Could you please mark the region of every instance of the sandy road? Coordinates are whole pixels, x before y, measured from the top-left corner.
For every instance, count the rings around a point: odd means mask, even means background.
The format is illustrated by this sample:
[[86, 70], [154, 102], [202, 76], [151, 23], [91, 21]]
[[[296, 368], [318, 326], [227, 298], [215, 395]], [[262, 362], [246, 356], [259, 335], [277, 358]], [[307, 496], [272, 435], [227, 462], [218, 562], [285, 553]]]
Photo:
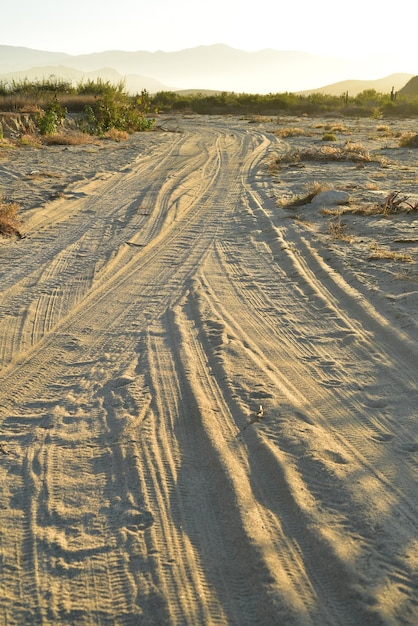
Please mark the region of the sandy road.
[[[400, 329], [346, 277], [330, 267], [326, 252], [304, 227], [277, 211], [264, 165], [270, 150], [285, 149], [276, 137], [235, 119], [185, 119], [179, 133], [166, 133], [162, 142], [114, 172], [74, 185], [72, 197], [47, 204], [42, 211], [30, 211], [27, 238], [2, 251], [0, 412], [1, 430], [0, 622], [6, 624], [160, 624], [312, 625], [415, 624], [417, 616], [417, 569], [416, 412], [418, 351], [412, 333]], [[256, 417], [261, 403], [265, 415]]]

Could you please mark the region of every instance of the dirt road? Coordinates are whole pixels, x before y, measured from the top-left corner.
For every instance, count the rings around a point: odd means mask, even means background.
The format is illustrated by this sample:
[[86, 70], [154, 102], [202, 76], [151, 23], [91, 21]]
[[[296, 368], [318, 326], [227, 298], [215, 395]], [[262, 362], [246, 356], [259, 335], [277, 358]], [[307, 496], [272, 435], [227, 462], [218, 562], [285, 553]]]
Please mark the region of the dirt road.
[[370, 297], [363, 283], [333, 265], [329, 249], [301, 223], [278, 211], [266, 165], [270, 152], [286, 149], [277, 136], [240, 120], [195, 118], [166, 124], [172, 130], [128, 162], [74, 185], [70, 194], [28, 211], [25, 239], [1, 246], [0, 355], [0, 485], [0, 623], [10, 625], [39, 624], [122, 625], [312, 625], [415, 624], [417, 619], [418, 511], [416, 459], [417, 376], [418, 350], [415, 324], [396, 324], [396, 312]]

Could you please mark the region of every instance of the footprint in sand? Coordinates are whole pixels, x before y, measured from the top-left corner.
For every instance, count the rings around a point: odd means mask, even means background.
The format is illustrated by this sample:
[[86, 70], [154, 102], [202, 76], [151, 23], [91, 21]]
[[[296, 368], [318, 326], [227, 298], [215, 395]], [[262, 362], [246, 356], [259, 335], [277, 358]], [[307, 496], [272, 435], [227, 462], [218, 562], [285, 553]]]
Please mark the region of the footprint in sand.
[[125, 514], [126, 528], [128, 530], [131, 532], [143, 531], [150, 527], [154, 524], [154, 518], [151, 512], [147, 510], [142, 511], [130, 511]]
[[391, 441], [394, 437], [394, 436], [388, 433], [380, 433], [382, 434], [377, 434], [371, 437], [371, 439], [377, 443], [386, 443]]
[[383, 399], [381, 399], [375, 398], [377, 399], [368, 398], [364, 403], [365, 406], [369, 408], [383, 408], [387, 406], [387, 402]]
[[330, 379], [321, 381], [322, 386], [331, 387], [337, 387], [342, 385], [343, 384], [342, 381], [341, 381], [337, 379]]
[[330, 450], [326, 449], [325, 451], [324, 449], [324, 454], [325, 458], [327, 458], [331, 461], [337, 464], [344, 465], [349, 464], [349, 461], [343, 457], [340, 453]]

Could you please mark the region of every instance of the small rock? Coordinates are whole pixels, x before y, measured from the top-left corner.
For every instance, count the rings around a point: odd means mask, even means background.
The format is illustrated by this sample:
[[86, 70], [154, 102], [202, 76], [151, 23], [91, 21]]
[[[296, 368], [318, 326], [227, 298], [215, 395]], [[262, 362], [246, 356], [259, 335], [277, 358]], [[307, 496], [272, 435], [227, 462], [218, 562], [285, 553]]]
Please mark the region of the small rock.
[[314, 205], [327, 206], [347, 204], [349, 201], [349, 193], [345, 191], [337, 190], [328, 190], [318, 194], [312, 199], [311, 204]]

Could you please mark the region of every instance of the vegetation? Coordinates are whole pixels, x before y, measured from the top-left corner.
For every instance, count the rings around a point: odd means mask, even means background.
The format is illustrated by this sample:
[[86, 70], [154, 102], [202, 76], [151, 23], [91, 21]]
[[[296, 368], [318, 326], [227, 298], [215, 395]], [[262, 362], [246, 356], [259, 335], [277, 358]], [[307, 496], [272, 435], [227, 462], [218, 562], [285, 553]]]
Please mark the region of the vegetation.
[[81, 129], [91, 134], [101, 136], [114, 129], [118, 131], [127, 132], [135, 132], [148, 130], [153, 127], [154, 121], [147, 116], [151, 110], [150, 98], [147, 92], [143, 91], [140, 95], [133, 98], [129, 96], [117, 88], [116, 92], [106, 92], [91, 105], [87, 105], [84, 107], [82, 120], [80, 125]]
[[[124, 121], [118, 123], [129, 127], [127, 131], [143, 126], [148, 127], [150, 123], [148, 116], [158, 109], [163, 112], [176, 111], [189, 111], [200, 114], [238, 114], [259, 116], [274, 115], [335, 115], [349, 117], [373, 117], [377, 119], [395, 117], [409, 117], [418, 115], [418, 96], [383, 94], [369, 88], [358, 95], [350, 97], [347, 93], [336, 96], [321, 94], [302, 95], [286, 92], [282, 93], [256, 94], [225, 92], [218, 93], [161, 91], [151, 96], [145, 91], [136, 96], [128, 95], [122, 82], [115, 85], [101, 79], [83, 81], [76, 85], [62, 79], [51, 76], [48, 80], [34, 81], [25, 80], [6, 82], [0, 82], [0, 111], [17, 111], [30, 108], [39, 108], [43, 111], [55, 101], [62, 107], [72, 113], [81, 112], [87, 107], [87, 125], [101, 132], [107, 125], [115, 123], [115, 116], [121, 115]], [[344, 126], [340, 125], [326, 130], [333, 132], [344, 132]], [[92, 110], [96, 121], [92, 124], [91, 111]]]
[[335, 115], [347, 117], [373, 117], [377, 119], [393, 117], [409, 117], [418, 115], [418, 97], [410, 97], [398, 95], [395, 100], [391, 93], [385, 94], [379, 93], [369, 88], [356, 96], [350, 97], [345, 93], [340, 96], [322, 94], [300, 95], [289, 92], [263, 95], [227, 92], [207, 94], [203, 93], [179, 93], [167, 91], [159, 92], [153, 96], [151, 100], [153, 105], [162, 111], [189, 111], [201, 114], [284, 115]]
[[376, 242], [372, 242], [370, 246], [370, 253], [368, 257], [369, 260], [388, 260], [406, 262], [412, 262], [413, 260], [410, 254], [390, 250], [379, 246]]
[[381, 157], [376, 156], [372, 157], [365, 147], [360, 142], [351, 142], [347, 141], [344, 146], [329, 146], [311, 147], [304, 149], [297, 149], [283, 153], [276, 157], [270, 162], [269, 167], [270, 174], [278, 171], [281, 165], [286, 163], [297, 164], [305, 161], [316, 162], [351, 161], [356, 163], [373, 162], [371, 161], [382, 162]]
[[51, 135], [57, 132], [58, 125], [62, 123], [66, 116], [66, 109], [61, 106], [56, 97], [55, 97], [53, 101], [49, 103], [42, 112], [37, 114], [36, 119], [36, 126], [42, 135]]
[[400, 138], [399, 139], [399, 143], [401, 147], [417, 148], [418, 146], [418, 134], [409, 132], [402, 134]]
[[299, 196], [296, 195], [289, 199], [279, 200], [278, 204], [283, 208], [289, 209], [293, 209], [309, 204], [313, 200], [315, 196], [322, 192], [330, 189], [330, 186], [326, 183], [320, 183], [314, 180], [311, 184], [309, 181], [306, 185], [306, 194]]
[[325, 133], [322, 138], [323, 141], [330, 141], [332, 142], [337, 141], [337, 138], [335, 134], [333, 133]]
[[399, 191], [394, 191], [389, 193], [384, 202], [382, 206], [382, 213], [385, 215], [402, 212], [413, 212], [418, 211], [418, 202], [414, 203], [409, 202], [409, 196], [403, 195], [399, 195], [402, 193]]
[[0, 84], [0, 110], [31, 113], [35, 115], [35, 123], [40, 135], [49, 136], [57, 134], [68, 113], [77, 114], [78, 129], [93, 135], [102, 136], [112, 130], [128, 133], [152, 129], [154, 122], [152, 116], [154, 109], [150, 96], [145, 90], [140, 94], [133, 96], [126, 93], [123, 83], [114, 85], [107, 81], [101, 80], [82, 82], [75, 87], [68, 82], [53, 78], [46, 81], [31, 82], [26, 80]]
[[4, 200], [0, 196], [0, 233], [1, 235], [9, 237], [13, 235], [17, 235], [18, 237], [22, 237], [19, 230], [20, 225], [20, 221], [17, 216], [18, 208], [18, 204], [14, 202], [8, 202]]
[[346, 224], [342, 222], [340, 217], [337, 217], [337, 219], [330, 220], [328, 228], [328, 232], [333, 238], [350, 244], [353, 240], [353, 236], [348, 232], [348, 228]]

